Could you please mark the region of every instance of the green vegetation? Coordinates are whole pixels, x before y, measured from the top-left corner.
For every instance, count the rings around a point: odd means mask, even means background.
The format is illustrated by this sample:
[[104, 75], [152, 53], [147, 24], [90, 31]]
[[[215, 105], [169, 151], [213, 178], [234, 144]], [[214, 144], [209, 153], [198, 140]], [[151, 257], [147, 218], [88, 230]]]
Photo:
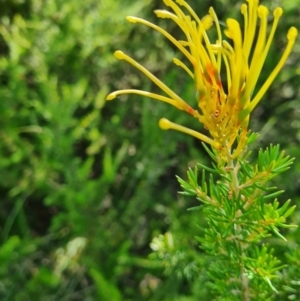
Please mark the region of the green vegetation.
[[[124, 19], [128, 15], [140, 16], [154, 21], [153, 10], [162, 6], [161, 1], [139, 0], [85, 0], [13, 1], [3, 0], [0, 5], [0, 166], [2, 177], [0, 184], [1, 207], [0, 216], [0, 299], [7, 301], [47, 300], [154, 301], [180, 301], [213, 300], [213, 292], [206, 288], [208, 266], [214, 260], [201, 251], [195, 238], [203, 233], [202, 226], [206, 224], [204, 212], [186, 210], [199, 205], [198, 200], [176, 193], [181, 189], [175, 175], [186, 180], [186, 169], [197, 164], [210, 165], [210, 160], [200, 142], [181, 133], [161, 131], [157, 125], [161, 115], [198, 130], [200, 124], [166, 105], [127, 95], [105, 105], [105, 95], [116, 89], [132, 87], [155, 90], [141, 75], [127, 64], [121, 64], [112, 56], [115, 49], [124, 49], [158, 75], [184, 99], [195, 99], [194, 85], [172, 66], [174, 49], [159, 35], [141, 26], [133, 26]], [[286, 190], [278, 198], [281, 205], [290, 198], [293, 206], [299, 204], [300, 178], [300, 125], [299, 118], [300, 98], [299, 79], [300, 43], [299, 39], [284, 69], [252, 116], [251, 129], [260, 132], [259, 146], [264, 148], [271, 143], [279, 144], [295, 161], [290, 170], [274, 179], [272, 184]], [[274, 297], [278, 300], [300, 300], [300, 234], [299, 229], [284, 229], [285, 242], [279, 238], [265, 239], [273, 246], [275, 256], [289, 265], [279, 272], [275, 285], [279, 293]], [[299, 24], [298, 1], [289, 1], [285, 9], [285, 17], [276, 34], [276, 38], [261, 78], [262, 82], [268, 75], [286, 42], [286, 32], [290, 26]], [[234, 0], [204, 1], [197, 0], [191, 4], [201, 16], [213, 4], [220, 18], [225, 19], [232, 7], [241, 3]], [[300, 225], [299, 205], [287, 223]], [[170, 32], [177, 29], [167, 22]], [[263, 1], [272, 7], [272, 1]]]

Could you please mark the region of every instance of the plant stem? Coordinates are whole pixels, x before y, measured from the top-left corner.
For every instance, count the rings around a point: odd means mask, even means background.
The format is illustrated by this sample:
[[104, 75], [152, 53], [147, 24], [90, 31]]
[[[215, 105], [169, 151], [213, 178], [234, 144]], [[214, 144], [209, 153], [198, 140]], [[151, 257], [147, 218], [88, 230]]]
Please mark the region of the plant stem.
[[249, 289], [249, 280], [245, 274], [244, 269], [243, 267], [241, 270], [241, 276], [240, 274], [241, 279], [241, 282], [243, 290], [243, 301], [250, 301], [251, 299], [250, 300]]
[[[232, 190], [234, 198], [235, 199], [239, 198], [241, 188], [239, 184], [238, 176], [239, 168], [238, 160], [236, 160], [232, 159], [231, 153], [231, 149], [229, 147], [227, 150], [227, 162], [228, 162], [227, 166], [231, 177], [232, 183], [228, 183]], [[242, 260], [241, 260], [242, 267], [240, 273], [240, 281], [242, 288], [242, 300], [245, 301], [250, 301], [249, 288], [249, 280], [246, 275], [244, 269]], [[240, 258], [242, 259], [244, 255], [243, 252], [244, 248], [243, 247], [243, 243], [238, 239], [236, 239], [236, 243], [239, 244], [239, 250], [242, 250], [242, 254], [240, 254]], [[235, 228], [236, 228], [238, 233], [242, 231], [241, 226], [242, 225], [237, 224]], [[238, 210], [235, 214], [236, 217], [238, 217], [242, 214], [241, 210]]]

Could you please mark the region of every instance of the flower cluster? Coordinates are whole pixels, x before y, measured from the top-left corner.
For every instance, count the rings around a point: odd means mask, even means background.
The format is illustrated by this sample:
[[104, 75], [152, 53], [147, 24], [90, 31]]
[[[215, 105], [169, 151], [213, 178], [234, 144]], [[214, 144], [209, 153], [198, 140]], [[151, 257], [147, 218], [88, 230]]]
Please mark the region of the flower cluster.
[[[250, 114], [257, 105], [283, 66], [289, 55], [295, 42], [298, 32], [294, 26], [290, 28], [287, 35], [288, 42], [281, 58], [265, 82], [254, 96], [254, 90], [268, 53], [280, 18], [283, 12], [280, 6], [273, 11], [273, 24], [268, 30], [268, 20], [269, 12], [266, 6], [260, 5], [258, 0], [247, 0], [248, 4], [242, 4], [241, 9], [244, 19], [243, 30], [236, 20], [230, 18], [226, 20], [226, 28], [222, 36], [220, 23], [213, 8], [209, 8], [209, 14], [200, 19], [185, 0], [163, 0], [166, 6], [170, 7], [173, 12], [162, 10], [155, 10], [157, 17], [170, 19], [177, 24], [185, 35], [186, 41], [178, 40], [160, 27], [143, 19], [135, 17], [127, 17], [128, 22], [141, 23], [158, 31], [174, 44], [189, 62], [189, 66], [179, 59], [174, 58], [174, 63], [183, 68], [195, 83], [198, 108], [194, 108], [145, 68], [120, 50], [115, 52], [115, 57], [129, 62], [143, 73], [165, 92], [166, 96], [139, 90], [131, 89], [116, 91], [107, 96], [107, 100], [111, 100], [122, 94], [133, 93], [166, 102], [188, 113], [199, 120], [209, 132], [211, 137], [169, 121], [163, 117], [159, 123], [161, 128], [178, 130], [192, 135], [211, 145], [217, 150], [224, 151], [232, 158], [237, 157], [245, 147]], [[213, 26], [216, 31], [217, 41], [211, 42], [208, 32]], [[225, 72], [220, 72], [222, 67]], [[224, 39], [225, 35], [229, 40]]]

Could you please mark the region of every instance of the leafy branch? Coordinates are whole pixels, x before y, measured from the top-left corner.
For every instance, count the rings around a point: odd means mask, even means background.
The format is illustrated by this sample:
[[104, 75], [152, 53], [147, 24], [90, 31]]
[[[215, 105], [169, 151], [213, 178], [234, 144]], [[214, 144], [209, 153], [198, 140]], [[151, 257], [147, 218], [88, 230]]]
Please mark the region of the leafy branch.
[[[250, 153], [238, 159], [229, 161], [225, 165], [211, 150], [207, 151], [216, 162], [210, 167], [198, 163], [194, 168], [187, 171], [187, 181], [177, 176], [179, 182], [183, 190], [181, 194], [189, 196], [195, 196], [201, 202], [200, 206], [190, 208], [190, 210], [203, 210], [207, 225], [202, 231], [203, 235], [197, 239], [207, 254], [213, 255], [223, 263], [230, 262], [227, 273], [234, 273], [239, 281], [237, 282], [242, 288], [246, 276], [248, 290], [252, 278], [257, 278], [265, 281], [271, 290], [276, 291], [271, 280], [277, 277], [277, 271], [283, 267], [267, 245], [257, 246], [262, 240], [274, 234], [285, 241], [284, 236], [279, 232], [279, 228], [291, 228], [297, 226], [287, 224], [286, 220], [294, 211], [296, 206], [290, 206], [290, 200], [280, 203], [277, 198], [284, 191], [270, 185], [270, 181], [279, 174], [287, 170], [293, 162], [293, 158], [280, 151], [279, 145], [271, 146], [265, 150], [260, 150], [254, 163], [244, 158], [250, 158]], [[222, 286], [229, 288], [226, 284], [228, 277], [224, 277]], [[220, 290], [219, 283], [214, 290]], [[212, 268], [217, 275], [217, 267]]]

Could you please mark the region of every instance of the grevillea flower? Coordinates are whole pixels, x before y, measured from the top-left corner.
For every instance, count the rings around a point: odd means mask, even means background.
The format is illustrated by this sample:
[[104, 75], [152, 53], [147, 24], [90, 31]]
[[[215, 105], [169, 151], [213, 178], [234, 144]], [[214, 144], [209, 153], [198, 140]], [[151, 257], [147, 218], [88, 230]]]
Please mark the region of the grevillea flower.
[[[294, 26], [290, 28], [287, 35], [288, 42], [279, 61], [267, 79], [255, 95], [253, 93], [271, 45], [278, 23], [283, 11], [280, 7], [276, 8], [273, 13], [273, 22], [271, 27], [268, 31], [268, 20], [269, 12], [266, 6], [260, 5], [258, 0], [247, 0], [248, 4], [242, 4], [241, 11], [244, 17], [243, 32], [239, 23], [235, 20], [230, 18], [226, 20], [226, 28], [223, 33], [230, 41], [224, 40], [219, 21], [212, 6], [207, 15], [200, 19], [185, 0], [163, 0], [166, 6], [170, 7], [173, 12], [162, 10], [155, 10], [157, 17], [170, 19], [178, 25], [185, 35], [186, 41], [178, 40], [160, 27], [143, 19], [135, 17], [127, 17], [128, 22], [141, 23], [158, 31], [168, 39], [179, 49], [189, 62], [190, 67], [175, 57], [174, 63], [183, 68], [195, 83], [198, 108], [194, 108], [145, 68], [120, 50], [115, 52], [115, 57], [120, 60], [124, 59], [142, 72], [158, 86], [167, 96], [139, 90], [131, 89], [116, 91], [107, 96], [107, 100], [113, 100], [117, 95], [132, 93], [142, 95], [168, 103], [188, 113], [199, 120], [209, 132], [211, 137], [161, 118], [159, 124], [162, 129], [175, 129], [192, 135], [209, 144], [219, 151], [229, 153], [231, 158], [235, 158], [243, 149], [245, 145], [250, 114], [257, 105], [283, 66], [289, 55], [295, 42], [298, 32]], [[216, 30], [217, 40], [213, 42], [209, 39], [208, 32], [213, 26]], [[225, 68], [223, 72], [227, 78], [221, 78], [221, 68]]]

